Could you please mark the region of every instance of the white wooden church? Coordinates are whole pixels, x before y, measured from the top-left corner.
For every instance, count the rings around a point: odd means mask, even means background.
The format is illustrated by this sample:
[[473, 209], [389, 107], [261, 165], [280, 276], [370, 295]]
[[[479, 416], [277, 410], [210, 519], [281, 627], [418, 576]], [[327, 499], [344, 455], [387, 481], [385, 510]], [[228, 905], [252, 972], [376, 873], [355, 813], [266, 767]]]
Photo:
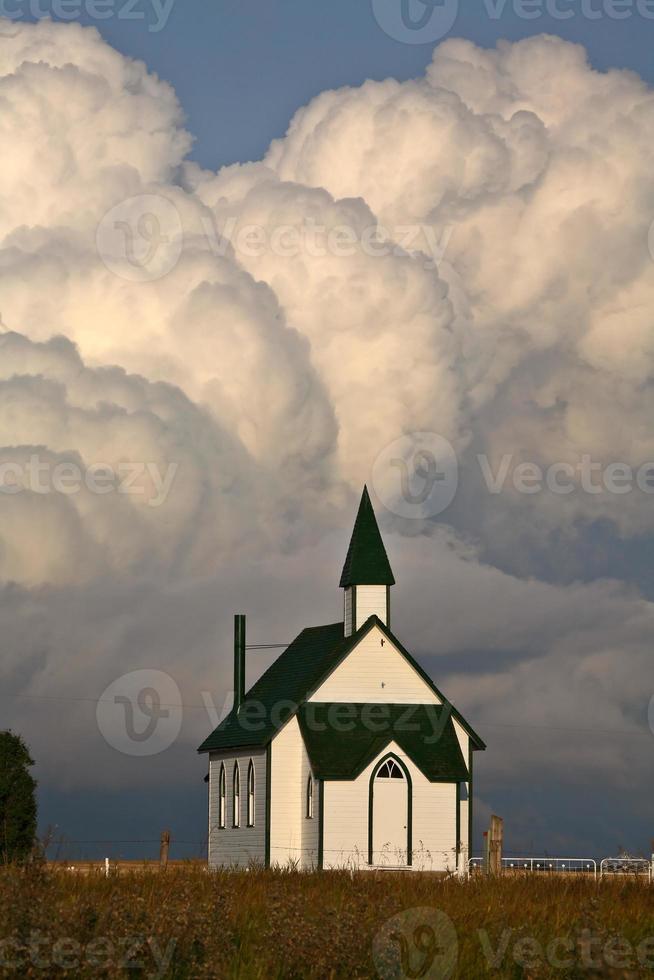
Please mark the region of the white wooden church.
[[390, 591], [395, 582], [366, 487], [364, 489], [340, 582], [344, 597], [344, 622], [305, 628], [245, 694], [245, 616], [235, 616], [234, 708], [198, 749], [209, 754], [209, 866], [285, 865], [291, 863], [303, 868], [411, 868], [425, 870], [463, 870], [471, 849], [473, 754], [486, 746], [392, 633]]

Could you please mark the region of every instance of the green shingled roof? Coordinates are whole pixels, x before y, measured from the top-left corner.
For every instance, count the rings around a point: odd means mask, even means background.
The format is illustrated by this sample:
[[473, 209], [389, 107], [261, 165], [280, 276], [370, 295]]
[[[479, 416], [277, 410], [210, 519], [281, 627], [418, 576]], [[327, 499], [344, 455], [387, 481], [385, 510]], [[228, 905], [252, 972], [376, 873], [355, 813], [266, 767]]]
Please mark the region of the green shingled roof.
[[380, 704], [307, 702], [301, 706], [299, 713], [300, 726], [314, 774], [321, 779], [353, 779], [393, 741], [400, 747], [430, 781], [466, 781], [469, 773], [455, 732], [450, 706], [431, 704]]
[[340, 659], [341, 649], [347, 648], [353, 638], [344, 639], [344, 628], [342, 622], [304, 629], [247, 693], [238, 715], [232, 710], [208, 738], [203, 742], [198, 752], [240, 746], [265, 745], [294, 711], [307, 695]]
[[372, 628], [377, 626], [394, 645], [457, 719], [471, 738], [473, 749], [485, 749], [484, 743], [455, 708], [451, 706], [426, 673], [378, 617], [373, 614], [352, 636], [344, 638], [343, 622], [304, 629], [247, 693], [238, 715], [233, 709], [200, 746], [198, 752], [241, 747], [266, 745], [283, 725], [313, 693], [333, 670]]
[[394, 585], [395, 581], [377, 523], [367, 489], [364, 485], [363, 492], [344, 566], [341, 575], [340, 586], [344, 588], [351, 585], [363, 584], [372, 585]]

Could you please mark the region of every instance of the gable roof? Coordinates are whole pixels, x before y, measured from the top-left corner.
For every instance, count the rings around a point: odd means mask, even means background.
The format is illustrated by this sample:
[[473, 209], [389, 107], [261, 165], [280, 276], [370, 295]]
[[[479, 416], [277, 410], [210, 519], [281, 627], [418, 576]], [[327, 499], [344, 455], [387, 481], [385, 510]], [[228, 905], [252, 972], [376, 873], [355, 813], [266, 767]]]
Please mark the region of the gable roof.
[[452, 717], [458, 721], [470, 737], [473, 749], [485, 749], [485, 744], [434, 684], [431, 679], [379, 618], [373, 614], [355, 633], [345, 639], [343, 622], [304, 629], [247, 693], [238, 713], [233, 709], [200, 746], [198, 752], [240, 747], [266, 745], [300, 707], [320, 686], [348, 654], [371, 629], [377, 626], [405, 658], [442, 702], [450, 708]]
[[466, 781], [469, 777], [448, 706], [431, 704], [342, 703], [304, 702], [299, 711], [299, 723], [314, 774], [321, 779], [354, 779], [393, 741], [399, 746], [430, 781]]
[[340, 587], [344, 588], [350, 585], [362, 584], [373, 585], [394, 585], [395, 581], [379, 529], [367, 489], [365, 484], [340, 581]]
[[[253, 745], [265, 745], [296, 710], [299, 705], [328, 672], [335, 658], [339, 658], [339, 649], [344, 643], [344, 626], [341, 622], [332, 624], [304, 629], [250, 689], [247, 693], [238, 714], [233, 709], [197, 750], [201, 752], [223, 748]], [[288, 708], [280, 713], [279, 706], [285, 704]]]

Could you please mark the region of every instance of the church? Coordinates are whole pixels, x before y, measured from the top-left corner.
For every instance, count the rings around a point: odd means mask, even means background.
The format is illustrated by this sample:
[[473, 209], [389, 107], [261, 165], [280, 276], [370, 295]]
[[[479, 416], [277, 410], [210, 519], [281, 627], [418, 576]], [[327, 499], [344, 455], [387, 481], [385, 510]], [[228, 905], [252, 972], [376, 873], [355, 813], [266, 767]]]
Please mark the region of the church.
[[367, 490], [365, 486], [339, 584], [343, 591], [343, 622], [305, 628], [246, 693], [245, 688], [245, 616], [235, 615], [234, 656], [234, 703], [230, 712], [197, 750], [208, 755], [208, 855], [209, 867], [292, 866], [299, 868], [400, 869], [464, 872], [472, 848], [473, 756], [485, 744], [391, 631], [391, 589], [395, 581]]

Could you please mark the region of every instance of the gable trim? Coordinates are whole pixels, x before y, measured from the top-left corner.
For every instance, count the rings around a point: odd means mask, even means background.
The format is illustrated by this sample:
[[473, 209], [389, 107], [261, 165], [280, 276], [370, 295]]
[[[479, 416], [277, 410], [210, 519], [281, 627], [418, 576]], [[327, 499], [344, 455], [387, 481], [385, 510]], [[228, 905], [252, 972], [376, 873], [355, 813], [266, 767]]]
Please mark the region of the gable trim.
[[473, 753], [472, 746], [470, 743], [468, 754], [469, 757], [468, 762], [469, 777], [468, 784], [468, 827], [467, 831], [468, 835], [468, 859], [472, 858], [473, 850]]
[[322, 779], [317, 780], [319, 793], [318, 806], [318, 869], [322, 871], [324, 863], [324, 797], [325, 781]]
[[461, 809], [461, 782], [456, 782], [456, 828], [455, 832], [456, 852], [456, 868], [459, 869], [461, 846]]
[[265, 808], [265, 832], [264, 855], [264, 867], [270, 868], [270, 851], [271, 829], [271, 781], [272, 777], [271, 752], [271, 741], [266, 747], [266, 785]]

